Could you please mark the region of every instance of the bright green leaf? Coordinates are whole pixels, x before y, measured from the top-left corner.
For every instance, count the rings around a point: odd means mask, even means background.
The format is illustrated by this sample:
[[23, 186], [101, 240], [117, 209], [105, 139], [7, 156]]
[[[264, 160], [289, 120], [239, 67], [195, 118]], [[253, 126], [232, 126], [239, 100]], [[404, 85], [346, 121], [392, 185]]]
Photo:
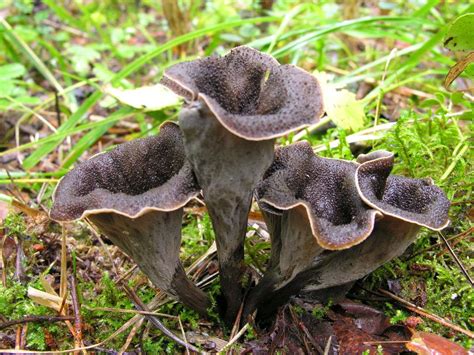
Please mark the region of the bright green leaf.
[[82, 75], [86, 75], [90, 70], [90, 64], [100, 59], [101, 55], [95, 48], [73, 45], [67, 49], [67, 53], [70, 59], [74, 66], [74, 70], [78, 73]]
[[2, 98], [6, 97], [11, 96], [12, 92], [13, 92], [14, 86], [12, 81], [7, 80], [5, 81], [0, 81], [0, 97]]
[[366, 118], [364, 110], [364, 106], [361, 101], [355, 99], [355, 94], [347, 90], [336, 85], [328, 82], [328, 74], [321, 72], [315, 74], [322, 88], [323, 94], [323, 102], [325, 111], [329, 118], [339, 127], [348, 130], [357, 131], [363, 128]]
[[467, 51], [474, 50], [474, 13], [468, 13], [457, 18], [451, 25], [448, 30], [444, 40], [444, 46], [450, 50], [455, 51]]
[[21, 64], [17, 63], [11, 63], [13, 64], [8, 64], [0, 66], [0, 80], [4, 81], [5, 80], [12, 79], [20, 77], [24, 75], [26, 71], [25, 67]]
[[181, 101], [180, 97], [172, 92], [170, 89], [160, 84], [156, 84], [156, 85], [127, 90], [123, 90], [110, 87], [106, 88], [105, 92], [114, 97], [119, 101], [129, 106], [146, 111], [157, 111], [167, 107], [179, 105]]

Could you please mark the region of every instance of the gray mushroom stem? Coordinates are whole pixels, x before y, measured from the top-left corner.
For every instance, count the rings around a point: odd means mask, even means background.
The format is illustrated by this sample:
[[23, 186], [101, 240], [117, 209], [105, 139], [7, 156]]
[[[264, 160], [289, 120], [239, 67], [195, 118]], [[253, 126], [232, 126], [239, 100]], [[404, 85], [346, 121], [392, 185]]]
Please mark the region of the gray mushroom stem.
[[149, 277], [150, 281], [162, 291], [204, 316], [207, 314], [210, 303], [206, 294], [189, 280], [180, 262], [179, 258], [181, 239], [181, 228], [183, 208], [170, 212], [151, 211], [139, 217], [134, 219], [114, 213], [103, 213], [91, 215], [87, 218], [95, 225], [117, 246], [134, 260], [142, 272]]
[[[260, 304], [264, 304], [270, 301], [275, 295], [275, 291], [280, 289], [290, 282], [300, 273], [311, 266], [313, 260], [325, 250], [315, 242], [309, 222], [306, 215], [306, 211], [303, 207], [299, 206], [292, 209], [285, 211], [280, 215], [264, 212], [264, 216], [271, 233], [271, 242], [272, 248], [269, 266], [263, 277], [255, 288], [250, 291], [246, 299], [243, 313], [244, 317], [243, 322], [245, 322], [245, 318], [256, 309], [261, 308]], [[294, 286], [292, 291], [295, 292]]]
[[372, 272], [382, 265], [396, 257], [400, 256], [415, 239], [420, 227], [412, 223], [402, 222], [395, 218], [387, 217], [377, 222], [371, 236], [363, 242], [349, 249], [338, 251], [327, 251], [314, 259], [311, 266], [297, 275], [288, 283], [274, 291], [265, 301], [258, 304], [258, 314], [261, 319], [269, 318], [276, 309], [287, 301], [289, 297], [298, 293], [300, 297], [327, 302], [330, 296], [333, 300], [344, 296], [354, 282]]
[[320, 261], [316, 261], [311, 269], [312, 277], [315, 282], [304, 287], [302, 293], [307, 294], [316, 291], [353, 282], [367, 275], [388, 261], [401, 255], [406, 249], [416, 238], [421, 226], [412, 223], [401, 221], [395, 217], [386, 216], [382, 220], [377, 221], [374, 229], [370, 237], [362, 243], [352, 248], [346, 250], [329, 253]]
[[189, 107], [183, 109], [179, 117], [180, 126], [184, 136], [186, 155], [192, 166], [203, 192], [203, 196], [210, 215], [215, 233], [220, 271], [221, 292], [226, 302], [225, 320], [232, 323], [241, 303], [242, 293], [240, 280], [243, 272], [243, 258], [244, 254], [243, 243], [246, 234], [248, 214], [250, 209], [254, 188], [272, 162], [273, 156], [273, 140], [263, 141], [247, 141], [230, 133], [221, 125], [206, 106], [198, 102]]

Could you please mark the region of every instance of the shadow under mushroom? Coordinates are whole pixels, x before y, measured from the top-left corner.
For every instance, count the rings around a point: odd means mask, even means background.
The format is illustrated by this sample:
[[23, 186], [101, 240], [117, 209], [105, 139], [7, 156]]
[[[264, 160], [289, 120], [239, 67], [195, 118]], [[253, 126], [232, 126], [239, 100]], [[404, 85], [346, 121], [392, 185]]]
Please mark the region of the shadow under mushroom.
[[100, 154], [81, 164], [66, 175], [59, 183], [54, 194], [54, 202], [50, 215], [55, 221], [69, 221], [87, 218], [99, 228], [111, 241], [132, 258], [155, 286], [204, 316], [210, 304], [207, 295], [189, 280], [179, 260], [183, 206], [199, 194], [200, 189], [190, 166], [185, 157], [181, 133], [176, 124], [166, 123], [161, 126], [159, 135], [123, 144], [109, 152]]

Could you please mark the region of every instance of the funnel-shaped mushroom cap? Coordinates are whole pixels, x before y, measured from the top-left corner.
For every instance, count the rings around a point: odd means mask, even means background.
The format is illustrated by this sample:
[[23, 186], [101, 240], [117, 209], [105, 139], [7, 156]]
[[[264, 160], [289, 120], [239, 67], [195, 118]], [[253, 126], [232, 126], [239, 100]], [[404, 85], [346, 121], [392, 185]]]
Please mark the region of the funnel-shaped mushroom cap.
[[281, 65], [272, 57], [245, 46], [241, 46], [234, 49], [224, 57], [215, 56], [177, 64], [166, 70], [162, 83], [189, 101], [199, 100], [204, 102], [223, 126], [232, 133], [247, 140], [266, 140], [280, 136], [317, 122], [322, 114], [322, 98], [321, 89], [315, 77], [293, 65]]
[[267, 171], [263, 180], [257, 188], [257, 197], [262, 208], [274, 213], [280, 210], [288, 210], [302, 205], [306, 210], [307, 216], [311, 225], [312, 233], [321, 247], [332, 250], [346, 249], [361, 242], [369, 236], [372, 231], [376, 215], [381, 213], [367, 207], [362, 201], [355, 186], [354, 177], [358, 164], [341, 160], [322, 158], [314, 155], [310, 145], [305, 141], [276, 150], [273, 164]]
[[137, 140], [120, 145], [115, 149], [105, 154], [100, 154], [80, 165], [67, 174], [60, 182], [54, 194], [54, 204], [50, 214], [52, 219], [59, 221], [75, 220], [99, 213], [112, 212], [133, 218], [137, 217], [151, 210], [164, 211], [172, 211], [184, 206], [188, 201], [199, 193], [199, 188], [189, 164], [186, 160], [181, 134], [178, 126], [172, 123], [164, 123], [161, 128], [160, 135]]
[[183, 207], [187, 202], [198, 194], [200, 190], [190, 166], [185, 157], [182, 137], [179, 127], [172, 123], [166, 123], [161, 126], [160, 135], [123, 144], [108, 153], [100, 154], [75, 168], [62, 179], [54, 193], [55, 201], [50, 214], [53, 219], [60, 221], [68, 221], [86, 217], [102, 231], [112, 242], [129, 255], [156, 286], [169, 295], [205, 316], [209, 301], [205, 293], [189, 280], [179, 260]]
[[390, 176], [394, 161], [394, 154], [384, 151], [378, 151], [359, 157], [358, 161], [362, 163], [357, 169], [356, 180], [361, 198], [370, 206], [387, 215], [434, 230], [441, 230], [449, 224], [448, 215], [450, 203], [441, 189], [433, 185], [432, 179], [414, 179], [394, 175]]

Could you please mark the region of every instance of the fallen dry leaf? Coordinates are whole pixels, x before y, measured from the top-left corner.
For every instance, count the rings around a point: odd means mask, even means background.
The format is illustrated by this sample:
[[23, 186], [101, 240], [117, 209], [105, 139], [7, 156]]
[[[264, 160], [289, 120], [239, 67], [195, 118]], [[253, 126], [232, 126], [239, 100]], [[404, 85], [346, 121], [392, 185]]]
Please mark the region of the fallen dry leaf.
[[460, 60], [452, 67], [450, 69], [445, 79], [444, 84], [444, 86], [447, 90], [452, 83], [466, 68], [469, 64], [474, 62], [474, 52], [472, 52]]
[[10, 206], [10, 204], [6, 202], [2, 201], [0, 201], [0, 224], [2, 224], [9, 212]]
[[125, 90], [114, 88], [109, 86], [104, 88], [104, 92], [112, 96], [122, 103], [132, 107], [146, 111], [156, 111], [173, 106], [178, 106], [181, 102], [181, 98], [172, 91], [163, 85], [159, 84], [138, 88], [134, 89]]
[[356, 94], [353, 93], [344, 88], [330, 82], [328, 73], [322, 72], [317, 72], [315, 74], [321, 86], [323, 95], [324, 109], [329, 118], [339, 127], [356, 132], [363, 127], [366, 119], [363, 102], [356, 99]]
[[463, 347], [449, 340], [437, 335], [431, 333], [423, 332], [418, 332], [414, 331], [410, 342], [407, 343], [406, 346], [409, 350], [413, 351], [421, 355], [434, 355], [438, 354], [449, 355], [463, 355], [468, 353]]

